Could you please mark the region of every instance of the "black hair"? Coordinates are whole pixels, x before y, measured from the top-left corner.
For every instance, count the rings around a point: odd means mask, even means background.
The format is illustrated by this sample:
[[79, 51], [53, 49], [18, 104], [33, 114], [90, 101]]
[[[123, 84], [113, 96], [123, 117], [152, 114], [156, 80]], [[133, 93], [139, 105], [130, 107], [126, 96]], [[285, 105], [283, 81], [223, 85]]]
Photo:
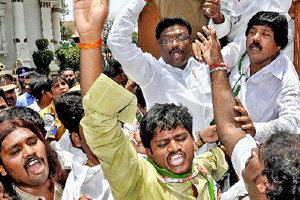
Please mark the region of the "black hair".
[[51, 87], [56, 83], [59, 81], [63, 80], [65, 83], [68, 83], [64, 76], [61, 74], [54, 74], [49, 77], [49, 82]]
[[[44, 137], [38, 128], [34, 125], [32, 123], [17, 119], [13, 120], [7, 120], [0, 123], [0, 153], [2, 149], [2, 143], [5, 138], [11, 133], [17, 129], [23, 127], [21, 128], [26, 128], [33, 132], [43, 143], [45, 147], [47, 157], [48, 161], [49, 171], [49, 176], [55, 180], [56, 182], [61, 183], [63, 182], [62, 177], [65, 178], [63, 175], [64, 171], [61, 170], [61, 166], [57, 157], [58, 156], [56, 152], [51, 148], [48, 142]], [[0, 173], [0, 179], [5, 189], [5, 193], [6, 193], [11, 197], [14, 199], [20, 199], [18, 195], [14, 189], [13, 188], [13, 183], [15, 182], [9, 175], [3, 176]], [[0, 164], [3, 165], [3, 163], [0, 156]]]
[[113, 59], [106, 62], [108, 63], [104, 65], [103, 69], [103, 73], [109, 77], [111, 77], [109, 78], [115, 77], [120, 74], [124, 73], [124, 72], [121, 65], [117, 60]]
[[73, 68], [66, 68], [60, 73], [62, 74], [66, 71], [73, 71], [75, 75], [75, 72]]
[[13, 107], [15, 108], [10, 108], [2, 110], [0, 113], [0, 123], [4, 121], [9, 120], [20, 119], [31, 123], [38, 127], [42, 134], [45, 136], [46, 134], [45, 126], [43, 118], [39, 115], [39, 113], [32, 109], [28, 107]]
[[192, 28], [189, 22], [185, 19], [181, 17], [176, 16], [172, 16], [170, 17], [166, 17], [161, 20], [158, 24], [155, 31], [156, 31], [155, 35], [157, 40], [159, 40], [161, 33], [162, 32], [167, 28], [174, 25], [178, 25], [185, 26], [187, 29], [190, 36], [192, 32]]
[[248, 36], [250, 30], [253, 26], [258, 25], [267, 26], [271, 28], [274, 32], [274, 39], [277, 45], [281, 47], [281, 50], [285, 48], [288, 42], [288, 25], [286, 17], [276, 12], [272, 12], [260, 11], [262, 12], [258, 12], [249, 20], [247, 28], [245, 35]]
[[160, 131], [174, 129], [178, 126], [182, 126], [183, 128], [187, 129], [192, 138], [192, 117], [189, 112], [187, 108], [181, 105], [178, 106], [173, 103], [171, 104], [160, 104], [156, 103], [145, 115], [141, 121], [140, 128], [140, 133], [143, 144], [145, 148], [151, 149], [150, 143], [156, 133], [156, 128], [160, 127]]
[[35, 71], [31, 71], [23, 77], [25, 78], [23, 79], [31, 79], [35, 77], [41, 76], [41, 74], [40, 74]]
[[35, 98], [39, 100], [43, 98], [42, 90], [51, 92], [51, 86], [47, 76], [40, 76], [38, 77], [34, 77], [30, 82], [31, 93]]
[[300, 134], [292, 134], [281, 132], [271, 136], [267, 142], [262, 145], [261, 149], [265, 167], [263, 174], [267, 176], [268, 181], [270, 185], [266, 194], [270, 200], [279, 200], [286, 199], [293, 200], [300, 199], [300, 139]]
[[84, 110], [82, 104], [82, 100], [81, 93], [79, 92], [73, 91], [75, 92], [70, 92], [66, 93], [57, 99], [55, 103], [55, 109], [57, 113], [59, 119], [66, 128], [68, 129], [70, 133], [72, 132], [79, 133], [79, 124], [81, 119], [84, 112]]
[[146, 102], [144, 97], [143, 94], [141, 87], [135, 83], [136, 84], [136, 88], [135, 92], [134, 92], [137, 98], [137, 103], [141, 105], [142, 108], [146, 107]]

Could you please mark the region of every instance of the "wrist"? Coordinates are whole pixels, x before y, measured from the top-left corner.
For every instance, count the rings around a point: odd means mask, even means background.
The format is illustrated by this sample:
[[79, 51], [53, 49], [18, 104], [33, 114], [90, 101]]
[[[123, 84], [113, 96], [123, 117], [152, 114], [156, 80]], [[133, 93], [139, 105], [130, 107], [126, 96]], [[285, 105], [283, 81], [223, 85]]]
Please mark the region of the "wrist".
[[201, 135], [201, 132], [200, 132], [196, 134], [196, 140], [197, 138], [196, 143], [197, 148], [199, 148], [205, 144], [205, 142]]
[[212, 18], [213, 22], [216, 24], [220, 24], [224, 22], [224, 20], [225, 22], [224, 17], [220, 11], [219, 13], [216, 17]]

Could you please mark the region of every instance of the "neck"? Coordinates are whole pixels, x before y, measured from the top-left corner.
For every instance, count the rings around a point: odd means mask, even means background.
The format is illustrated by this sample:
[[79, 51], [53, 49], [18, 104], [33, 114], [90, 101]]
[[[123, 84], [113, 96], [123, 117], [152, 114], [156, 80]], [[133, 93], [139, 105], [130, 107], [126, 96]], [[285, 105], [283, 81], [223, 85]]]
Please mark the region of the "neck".
[[43, 97], [38, 103], [38, 107], [39, 106], [41, 110], [48, 106], [51, 102], [51, 99], [50, 101], [44, 100], [43, 101]]
[[20, 190], [24, 191], [25, 192], [31, 194], [35, 196], [45, 197], [48, 200], [52, 200], [54, 196], [54, 185], [51, 179], [47, 179], [47, 180], [44, 184], [37, 186], [18, 186]]
[[269, 64], [275, 59], [276, 59], [276, 58], [278, 54], [277, 54], [272, 57], [262, 61], [258, 62], [253, 62], [251, 59], [250, 70], [250, 75], [252, 75], [259, 71], [259, 70], [263, 68]]

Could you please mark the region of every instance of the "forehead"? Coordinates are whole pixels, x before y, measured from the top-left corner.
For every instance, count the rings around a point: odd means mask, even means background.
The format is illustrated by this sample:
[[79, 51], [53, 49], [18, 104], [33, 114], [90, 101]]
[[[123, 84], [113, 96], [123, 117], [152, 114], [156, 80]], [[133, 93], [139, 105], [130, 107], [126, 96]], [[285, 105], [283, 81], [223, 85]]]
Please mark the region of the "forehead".
[[62, 73], [65, 74], [73, 74], [75, 73], [71, 70], [66, 70]]
[[67, 83], [66, 82], [64, 79], [60, 78], [58, 79], [54, 82], [52, 86], [63, 83]]
[[166, 128], [162, 130], [161, 127], [157, 127], [155, 130], [156, 133], [153, 138], [158, 139], [164, 138], [175, 137], [179, 135], [186, 134], [190, 135], [189, 134], [189, 133], [187, 129], [182, 127], [183, 126], [178, 126], [175, 128], [173, 128], [169, 130], [170, 129]]
[[253, 25], [250, 29], [250, 30], [254, 30], [268, 32], [274, 33], [273, 29], [269, 26], [267, 25]]
[[33, 138], [37, 138], [36, 134], [34, 134], [31, 130], [27, 128], [20, 127], [15, 130], [7, 135], [4, 139], [1, 146], [4, 150], [19, 143], [23, 143], [27, 141], [28, 139]]
[[166, 28], [161, 32], [161, 36], [170, 36], [177, 35], [181, 33], [185, 33], [188, 34], [188, 30], [187, 27], [186, 27], [182, 25], [177, 24], [170, 26]]

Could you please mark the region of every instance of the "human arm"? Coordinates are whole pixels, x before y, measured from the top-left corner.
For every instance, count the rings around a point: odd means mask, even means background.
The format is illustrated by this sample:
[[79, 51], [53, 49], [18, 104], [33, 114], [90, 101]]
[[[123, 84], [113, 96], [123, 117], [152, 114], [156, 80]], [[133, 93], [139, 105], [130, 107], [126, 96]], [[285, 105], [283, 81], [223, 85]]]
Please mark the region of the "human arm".
[[128, 138], [124, 134], [121, 128], [122, 123], [132, 123], [136, 112], [136, 99], [133, 94], [113, 81], [103, 74], [102, 74], [91, 87], [83, 99], [83, 105], [85, 112], [85, 116], [81, 122], [84, 132], [85, 138], [90, 148], [97, 157], [98, 157], [104, 173], [109, 182], [114, 195], [120, 198], [125, 196], [133, 187], [136, 184], [141, 173], [138, 163], [137, 155], [135, 150], [129, 142]]
[[[101, 40], [101, 33], [107, 15], [108, 9], [108, 0], [99, 0], [101, 1], [93, 0], [74, 0], [74, 6], [75, 22], [80, 38], [80, 42], [86, 44], [93, 43], [97, 42]], [[88, 49], [81, 49], [80, 56], [81, 82], [81, 91], [83, 97], [94, 82], [103, 71], [102, 66], [102, 61], [101, 48], [92, 48]]]
[[292, 0], [292, 4], [288, 12], [292, 19], [296, 18], [295, 17], [295, 12], [296, 8], [300, 9], [300, 0]]
[[[214, 109], [214, 114], [217, 127], [217, 131], [220, 137], [220, 138], [229, 154], [231, 156], [233, 150], [237, 142], [245, 136], [245, 132], [240, 128], [241, 124], [237, 123], [234, 119], [239, 114], [234, 110], [234, 106], [237, 105], [228, 80], [227, 73], [224, 69], [211, 73], [212, 93]], [[216, 34], [216, 30], [209, 26], [208, 29], [204, 27], [203, 29], [206, 35], [208, 36], [207, 39], [200, 33], [198, 34], [203, 43], [197, 41], [203, 53], [203, 57], [207, 64], [215, 64], [222, 63], [223, 59], [221, 55], [221, 48], [218, 40]]]
[[195, 134], [196, 140], [195, 138], [195, 142], [197, 146], [198, 149], [206, 143], [211, 143], [215, 142], [219, 140], [219, 137], [217, 131], [216, 125], [211, 125], [213, 126], [210, 126], [206, 129], [200, 132]]
[[153, 73], [152, 69], [152, 65], [150, 64], [149, 59], [157, 62], [156, 58], [148, 54], [143, 53], [141, 49], [136, 46], [136, 44], [132, 43], [132, 33], [134, 32], [134, 28], [136, 27], [140, 12], [141, 12], [146, 4], [145, 0], [130, 0], [126, 5], [126, 7], [119, 13], [115, 19], [112, 27], [108, 37], [108, 45], [110, 49], [116, 60], [118, 60], [121, 64], [125, 73], [134, 81], [141, 86], [145, 86], [152, 78]]

